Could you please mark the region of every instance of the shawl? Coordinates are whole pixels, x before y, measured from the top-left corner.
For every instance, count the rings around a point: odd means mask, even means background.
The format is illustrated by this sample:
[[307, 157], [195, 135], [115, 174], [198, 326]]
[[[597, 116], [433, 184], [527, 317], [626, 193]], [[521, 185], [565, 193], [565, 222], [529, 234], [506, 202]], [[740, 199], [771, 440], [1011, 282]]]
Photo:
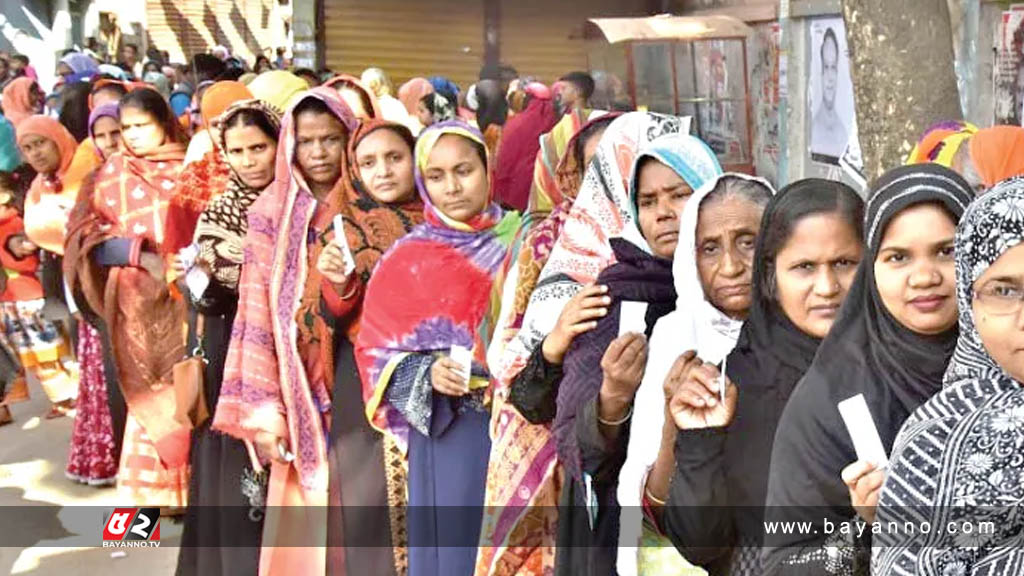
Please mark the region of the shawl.
[[[310, 263], [310, 230], [318, 204], [295, 163], [296, 136], [293, 109], [306, 98], [321, 99], [350, 132], [358, 126], [355, 117], [333, 89], [319, 87], [303, 93], [284, 116], [277, 151], [275, 180], [249, 208], [244, 262], [239, 283], [239, 305], [229, 345], [222, 389], [211, 427], [244, 440], [252, 440], [257, 431], [267, 431], [284, 440], [296, 457], [294, 464], [302, 488], [318, 492], [327, 490], [326, 419], [330, 412], [329, 391], [334, 370], [325, 369], [326, 382], [313, 380], [308, 373], [298, 346], [299, 323], [296, 317], [301, 311], [311, 317], [323, 351], [332, 350], [332, 334], [321, 316], [301, 308], [309, 303], [307, 288], [320, 277]], [[341, 205], [350, 184], [346, 160], [337, 186], [327, 204]], [[332, 231], [319, 238], [313, 248], [334, 240]]]
[[369, 103], [369, 108], [367, 111], [370, 115], [370, 119], [382, 118], [381, 111], [377, 96], [369, 89], [366, 87], [360, 79], [354, 76], [346, 74], [340, 74], [335, 76], [322, 85], [339, 91], [342, 88], [351, 88], [360, 93], [362, 98], [364, 107]]
[[280, 115], [292, 105], [293, 105], [296, 97], [308, 89], [308, 85], [306, 81], [290, 72], [282, 70], [272, 70], [260, 74], [247, 85], [253, 97], [272, 105]]
[[401, 102], [410, 116], [416, 117], [418, 105], [423, 96], [434, 92], [434, 88], [427, 79], [418, 77], [410, 80], [404, 84], [399, 88], [398, 97]]
[[58, 254], [63, 254], [64, 240], [68, 214], [73, 206], [77, 192], [78, 184], [65, 186], [64, 179], [72, 162], [78, 144], [68, 130], [55, 119], [40, 115], [35, 115], [27, 118], [18, 125], [17, 138], [20, 145], [24, 138], [30, 135], [37, 135], [52, 141], [56, 146], [61, 160], [56, 173], [49, 175], [37, 174], [25, 199], [24, 218], [26, 234], [31, 241], [46, 250]]
[[588, 110], [574, 109], [562, 117], [548, 133], [541, 136], [533, 170], [533, 179], [527, 206], [528, 212], [550, 213], [563, 200], [557, 176], [557, 170], [569, 147], [570, 142], [593, 115]]
[[[697, 266], [696, 234], [701, 206], [707, 196], [714, 190], [722, 176], [714, 177], [704, 181], [695, 181], [686, 158], [676, 156], [679, 145], [671, 140], [665, 143], [655, 142], [649, 152], [640, 155], [634, 165], [631, 186], [636, 187], [638, 162], [645, 156], [651, 156], [672, 168], [696, 190], [687, 201], [680, 218], [680, 233], [673, 260], [672, 273], [675, 285], [676, 303], [674, 311], [658, 320], [650, 337], [647, 366], [642, 382], [634, 398], [626, 460], [618, 476], [617, 500], [621, 507], [617, 566], [619, 574], [629, 576], [637, 574], [638, 547], [642, 530], [641, 507], [647, 474], [657, 458], [664, 421], [664, 401], [663, 383], [676, 359], [685, 351], [692, 350], [705, 362], [718, 364], [729, 354], [737, 342], [743, 322], [729, 317], [714, 306], [703, 291]], [[765, 180], [751, 179], [772, 190]], [[705, 153], [714, 157], [714, 153], [708, 148]]]
[[[504, 213], [494, 202], [468, 223], [455, 222], [430, 203], [422, 173], [431, 151], [441, 136], [455, 134], [483, 145], [483, 136], [476, 130], [458, 120], [430, 126], [419, 138], [416, 148], [416, 181], [424, 207], [426, 221], [397, 242], [382, 258], [368, 285], [361, 329], [354, 349], [363, 384], [367, 416], [374, 427], [393, 436], [404, 452], [407, 448], [410, 425], [395, 408], [384, 402], [384, 393], [398, 364], [411, 354], [429, 354], [448, 351], [453, 344], [473, 349], [474, 364], [486, 366], [484, 353], [490, 340], [497, 304], [490, 298], [493, 279], [506, 255], [511, 239], [519, 224], [518, 213]], [[413, 278], [417, 285], [417, 290], [408, 290]]]
[[969, 149], [971, 160], [986, 188], [990, 188], [999, 182], [1008, 178], [1024, 174], [1024, 128], [1017, 126], [994, 126], [980, 130], [969, 139]]
[[[218, 142], [212, 140], [217, 137], [213, 129], [213, 120], [221, 115], [231, 104], [253, 98], [252, 94], [244, 84], [232, 81], [215, 82], [203, 95], [200, 111], [206, 136], [197, 135], [192, 142], [200, 142], [205, 138], [210, 140], [210, 150], [204, 153], [198, 161], [186, 163], [167, 211], [167, 236], [164, 246], [166, 256], [174, 254], [192, 243], [198, 218], [210, 201], [225, 191], [231, 178], [231, 172]], [[189, 150], [193, 148], [190, 143]]]
[[[974, 196], [968, 184], [954, 172], [935, 163], [904, 166], [889, 171], [875, 183], [866, 209], [864, 231], [866, 250], [837, 320], [820, 346], [814, 361], [792, 394], [780, 421], [771, 459], [766, 520], [812, 520], [817, 527], [827, 515], [831, 521], [846, 521], [854, 516], [847, 489], [838, 472], [858, 458], [836, 406], [839, 402], [863, 393], [886, 451], [890, 450], [897, 431], [909, 414], [941, 388], [942, 376], [956, 343], [956, 327], [941, 335], [920, 336], [899, 323], [886, 309], [875, 285], [874, 266], [886, 227], [902, 211], [919, 203], [939, 203], [957, 222]], [[767, 574], [777, 569], [786, 558], [785, 547], [819, 544], [825, 537], [802, 534], [767, 534], [762, 558]]]
[[[230, 292], [237, 293], [244, 255], [244, 240], [248, 228], [246, 214], [263, 189], [248, 187], [233, 170], [226, 190], [208, 203], [197, 221], [194, 240], [199, 249], [197, 259], [205, 263], [211, 274], [211, 280]], [[280, 129], [280, 116], [269, 106], [258, 100], [246, 100], [230, 105], [225, 112], [211, 122], [219, 127], [226, 123], [237, 113], [244, 110], [254, 111], [263, 114], [278, 133]]]
[[963, 142], [978, 131], [977, 127], [972, 124], [961, 121], [947, 121], [937, 123], [929, 128], [914, 147], [905, 164], [936, 163], [948, 168], [952, 165], [954, 157]]
[[[379, 202], [370, 195], [360, 177], [355, 152], [362, 140], [375, 131], [383, 129], [393, 130], [409, 142], [412, 150], [415, 150], [415, 142], [404, 125], [377, 119], [361, 123], [349, 140], [349, 159], [353, 185], [351, 194], [341, 208], [346, 224], [346, 238], [356, 264], [359, 283], [365, 288], [380, 259], [395, 242], [424, 220], [424, 205], [419, 195], [401, 204], [393, 205]], [[359, 316], [348, 324], [347, 335], [353, 344], [360, 327]]]
[[190, 426], [174, 420], [175, 398], [172, 383], [173, 367], [184, 355], [185, 309], [180, 299], [173, 298], [164, 282], [153, 278], [143, 269], [132, 267], [104, 267], [96, 265], [90, 251], [110, 238], [125, 237], [139, 240], [150, 250], [157, 250], [163, 239], [163, 218], [184, 153], [184, 145], [168, 142], [145, 156], [135, 155], [129, 150], [116, 153], [84, 183], [68, 224], [64, 263], [65, 278], [84, 314], [98, 316], [108, 329], [117, 371], [117, 380], [130, 410], [153, 442], [160, 457], [170, 468], [182, 465], [188, 460]]
[[936, 527], [992, 522], [993, 532], [955, 533], [940, 529], [927, 534], [881, 532], [874, 544], [873, 573], [953, 574], [995, 574], [1004, 575], [1019, 574], [1024, 560], [1020, 552], [1022, 526], [1018, 511], [1024, 494], [1019, 456], [1022, 438], [1021, 417], [1024, 412], [1024, 391], [1021, 383], [1004, 371], [984, 348], [977, 330], [972, 307], [975, 281], [1008, 250], [1024, 242], [1024, 180], [1017, 178], [1000, 183], [970, 206], [958, 226], [956, 241], [956, 271], [960, 334], [955, 357], [960, 367], [947, 386], [910, 416], [897, 437], [878, 508], [878, 522], [912, 522], [919, 527], [925, 521]]
[[37, 109], [31, 105], [31, 91], [33, 86], [39, 87], [36, 81], [27, 77], [20, 77], [9, 82], [2, 91], [2, 100], [3, 114], [16, 129], [22, 121], [37, 113]]
[[[498, 200], [503, 204], [521, 211], [526, 210], [534, 174], [534, 163], [541, 146], [541, 136], [551, 130], [559, 120], [556, 113], [555, 102], [551, 99], [533, 98], [525, 111], [508, 119], [503, 130], [495, 170], [494, 183], [500, 194]], [[571, 127], [564, 131], [571, 137], [572, 131]]]

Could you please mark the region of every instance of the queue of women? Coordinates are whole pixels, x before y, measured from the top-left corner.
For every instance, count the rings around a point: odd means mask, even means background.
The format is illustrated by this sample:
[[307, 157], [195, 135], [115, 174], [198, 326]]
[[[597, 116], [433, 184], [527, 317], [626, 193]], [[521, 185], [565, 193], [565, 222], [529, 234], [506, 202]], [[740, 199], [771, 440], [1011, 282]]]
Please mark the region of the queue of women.
[[[466, 113], [451, 82], [410, 81], [397, 100], [345, 75], [314, 88], [286, 71], [270, 71], [249, 80], [211, 82], [198, 102], [202, 121], [191, 137], [161, 94], [146, 85], [93, 81], [87, 139], [79, 143], [56, 119], [11, 113], [22, 156], [38, 174], [3, 173], [4, 345], [39, 379], [58, 412], [78, 397], [68, 476], [94, 485], [116, 482], [123, 504], [185, 513], [179, 574], [621, 574], [1020, 574], [1021, 443], [1024, 431], [1024, 178], [1024, 129], [943, 123], [926, 133], [906, 166], [893, 166], [862, 195], [840, 182], [805, 178], [776, 191], [765, 179], [722, 171], [713, 151], [680, 118], [652, 113], [592, 110], [580, 75], [551, 87], [525, 82], [508, 92], [495, 80], [474, 86], [475, 113]], [[37, 312], [45, 291], [36, 274], [40, 257], [61, 257], [67, 302], [79, 314], [76, 368], [61, 358], [61, 334]], [[907, 523], [944, 525], [950, 521], [995, 521], [994, 533], [906, 532]], [[865, 408], [853, 427], [839, 405], [852, 400]], [[864, 454], [863, 434], [876, 435], [884, 458]]]

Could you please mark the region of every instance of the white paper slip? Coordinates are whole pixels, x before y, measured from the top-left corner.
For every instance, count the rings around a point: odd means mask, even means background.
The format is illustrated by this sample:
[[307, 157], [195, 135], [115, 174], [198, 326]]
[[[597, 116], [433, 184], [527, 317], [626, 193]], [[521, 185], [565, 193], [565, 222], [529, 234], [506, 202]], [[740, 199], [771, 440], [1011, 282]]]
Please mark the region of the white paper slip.
[[863, 394], [859, 394], [839, 403], [838, 408], [850, 435], [857, 455], [858, 460], [874, 463], [879, 469], [888, 466], [888, 458]]
[[342, 250], [345, 265], [344, 272], [347, 277], [355, 268], [355, 262], [349, 246], [347, 242], [345, 232], [344, 220], [343, 215], [339, 214], [334, 217], [333, 221], [335, 237], [335, 242]]
[[626, 301], [622, 301], [620, 304], [619, 336], [629, 333], [635, 333], [644, 334], [646, 330], [646, 322], [645, 318], [648, 306], [648, 302]]
[[450, 352], [450, 356], [453, 361], [460, 365], [462, 369], [460, 373], [462, 376], [464, 382], [468, 384], [471, 375], [472, 359], [472, 350], [458, 345], [452, 345]]
[[196, 244], [192, 244], [181, 249], [178, 253], [178, 255], [184, 269], [187, 271], [193, 268], [199, 253], [199, 249]]
[[186, 275], [185, 280], [186, 285], [194, 300], [200, 300], [208, 287], [210, 283], [209, 277], [200, 267], [192, 267]]

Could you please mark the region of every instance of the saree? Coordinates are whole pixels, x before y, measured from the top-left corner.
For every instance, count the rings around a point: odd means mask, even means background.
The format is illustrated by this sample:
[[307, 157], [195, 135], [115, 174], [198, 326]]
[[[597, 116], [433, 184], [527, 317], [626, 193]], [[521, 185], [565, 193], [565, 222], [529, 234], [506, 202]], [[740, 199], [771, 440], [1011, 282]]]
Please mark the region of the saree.
[[147, 453], [142, 469], [132, 463], [132, 453], [127, 444], [121, 456], [125, 487], [143, 496], [148, 490], [167, 495], [183, 491], [186, 483], [190, 428], [173, 419], [175, 401], [172, 380], [173, 365], [184, 356], [185, 309], [182, 302], [172, 297], [166, 284], [137, 267], [104, 267], [95, 263], [90, 253], [105, 241], [114, 238], [131, 238], [138, 249], [158, 250], [164, 238], [164, 216], [184, 152], [184, 145], [168, 142], [146, 156], [137, 156], [128, 151], [115, 153], [83, 186], [69, 222], [64, 263], [65, 278], [84, 314], [97, 316], [108, 328], [117, 370], [116, 377], [129, 408], [129, 420], [124, 436]]
[[[554, 565], [554, 541], [558, 499], [561, 483], [556, 470], [547, 466], [554, 457], [549, 426], [531, 424], [508, 400], [510, 380], [497, 379], [493, 399], [491, 428], [492, 452], [488, 473], [485, 514], [476, 574], [515, 573], [524, 568], [529, 573], [540, 573]], [[552, 179], [556, 188], [542, 194], [558, 202], [550, 215], [540, 209], [527, 215], [495, 283], [496, 296], [501, 303], [501, 310], [487, 357], [490, 366], [497, 366], [506, 345], [518, 332], [530, 298], [555, 239], [559, 236], [582, 180], [582, 159], [574, 153], [577, 136], [585, 126], [578, 126], [568, 141], [557, 145], [564, 151]], [[517, 494], [534, 494], [531, 507], [526, 506]], [[566, 115], [558, 126], [574, 124], [574, 115]], [[539, 169], [544, 147], [543, 143], [535, 170]], [[559, 138], [566, 133], [559, 130]], [[536, 204], [531, 196], [531, 207]]]
[[[297, 167], [295, 158], [296, 138], [293, 106], [284, 117], [277, 152], [275, 180], [249, 208], [245, 257], [239, 284], [239, 303], [227, 355], [220, 397], [213, 417], [212, 428], [251, 443], [259, 431], [279, 437], [296, 457], [291, 463], [272, 462], [259, 574], [273, 574], [285, 570], [321, 574], [325, 569], [326, 513], [328, 480], [327, 443], [333, 374], [333, 331], [320, 313], [321, 277], [314, 264], [321, 248], [333, 240], [332, 218], [341, 208], [350, 180], [345, 162], [337, 185], [322, 203], [316, 200]], [[310, 97], [322, 101], [351, 133], [357, 126], [356, 119], [334, 90], [320, 87], [295, 98], [295, 105]]]

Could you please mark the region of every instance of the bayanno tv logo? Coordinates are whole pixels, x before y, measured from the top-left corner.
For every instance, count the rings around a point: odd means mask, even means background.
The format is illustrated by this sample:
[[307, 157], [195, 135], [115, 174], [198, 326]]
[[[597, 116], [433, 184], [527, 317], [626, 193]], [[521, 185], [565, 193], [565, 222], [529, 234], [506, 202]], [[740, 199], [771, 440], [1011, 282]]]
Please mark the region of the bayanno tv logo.
[[103, 547], [120, 548], [151, 548], [160, 546], [159, 508], [115, 508], [105, 523], [103, 533]]

